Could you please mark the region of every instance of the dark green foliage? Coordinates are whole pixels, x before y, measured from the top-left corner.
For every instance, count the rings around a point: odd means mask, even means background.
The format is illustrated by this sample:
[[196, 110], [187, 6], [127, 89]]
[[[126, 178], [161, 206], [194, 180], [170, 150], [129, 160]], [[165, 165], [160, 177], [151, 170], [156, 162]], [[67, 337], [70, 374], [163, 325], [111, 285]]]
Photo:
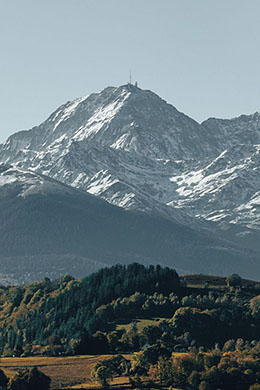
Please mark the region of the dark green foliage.
[[233, 274], [229, 276], [226, 279], [227, 285], [230, 287], [237, 287], [241, 286], [242, 282], [242, 278], [237, 274]]
[[161, 338], [162, 334], [162, 329], [158, 326], [150, 326], [152, 325], [145, 327], [142, 332], [143, 336], [144, 336], [147, 343], [151, 345], [152, 344], [154, 344]]
[[34, 367], [29, 373], [28, 381], [29, 385], [29, 388], [27, 389], [34, 390], [32, 389], [43, 390], [48, 390], [50, 386], [50, 382], [51, 382], [50, 378], [37, 369], [37, 367]]
[[8, 381], [8, 379], [3, 371], [3, 370], [0, 369], [0, 386], [5, 387], [7, 385]]
[[50, 378], [38, 370], [35, 366], [30, 372], [28, 369], [21, 371], [19, 371], [10, 382], [9, 387], [10, 390], [49, 390], [51, 380], [50, 379]]
[[[22, 352], [24, 344], [46, 345], [49, 339], [49, 344], [56, 347], [65, 344], [67, 352], [70, 353], [69, 342], [73, 339], [77, 340], [73, 347], [75, 353], [108, 353], [107, 341], [101, 334], [91, 337], [99, 330], [107, 330], [109, 317], [96, 310], [101, 306], [105, 305], [114, 300], [128, 297], [134, 293], [147, 294], [157, 293], [166, 295], [170, 293], [179, 291], [179, 277], [173, 269], [151, 266], [147, 267], [134, 263], [127, 266], [117, 265], [110, 268], [105, 268], [83, 279], [78, 281], [69, 276], [65, 276], [58, 281], [52, 282], [47, 278], [38, 283], [33, 283], [22, 288], [11, 288], [3, 293], [10, 302], [8, 314], [8, 322], [4, 322], [2, 317], [2, 333], [0, 343], [0, 350], [7, 346], [19, 356]], [[12, 314], [21, 309], [20, 315], [15, 315], [12, 322]], [[62, 348], [53, 348], [52, 350], [62, 353]], [[22, 309], [26, 306], [26, 310]]]
[[199, 372], [197, 371], [192, 371], [192, 372], [188, 378], [188, 383], [192, 389], [197, 390], [201, 381], [201, 377]]
[[113, 375], [117, 375], [120, 376], [124, 375], [128, 375], [131, 367], [131, 364], [129, 360], [125, 358], [121, 355], [117, 355], [117, 356], [105, 360], [95, 366], [94, 370], [97, 371], [97, 369], [101, 366], [107, 367]]
[[94, 354], [92, 355], [99, 354], [105, 354], [109, 352], [108, 342], [106, 337], [103, 333], [99, 332], [95, 333], [93, 336], [88, 333], [85, 329], [83, 329], [77, 344], [74, 350], [75, 354], [79, 355], [90, 354]]
[[159, 360], [161, 358], [165, 360], [169, 359], [171, 356], [172, 352], [168, 349], [163, 346], [158, 344], [154, 344], [153, 346], [148, 347], [143, 351], [143, 355], [146, 360], [148, 363], [153, 365], [157, 363]]
[[93, 373], [92, 374], [93, 378], [100, 383], [100, 384], [104, 389], [108, 389], [109, 387], [109, 383], [113, 378], [113, 373], [109, 367], [105, 365], [97, 365], [94, 369]]
[[[217, 342], [224, 351], [243, 350], [247, 342], [254, 341], [256, 346], [260, 338], [259, 298], [252, 289], [247, 291], [243, 288], [230, 290], [207, 289], [193, 289], [180, 286], [179, 278], [175, 271], [168, 268], [156, 267], [152, 266], [148, 267], [135, 263], [128, 266], [119, 265], [104, 269], [81, 280], [77, 280], [67, 275], [59, 280], [52, 282], [47, 278], [40, 282], [21, 287], [0, 288], [0, 323], [1, 327], [0, 350], [4, 356], [38, 354], [52, 355], [69, 354], [89, 354], [122, 353], [138, 351], [147, 344], [151, 346], [158, 344], [172, 351], [187, 351], [191, 348], [212, 348]], [[140, 318], [158, 318], [163, 316], [165, 320], [138, 330], [134, 320]], [[126, 332], [121, 328], [116, 328], [116, 323], [134, 323]]]

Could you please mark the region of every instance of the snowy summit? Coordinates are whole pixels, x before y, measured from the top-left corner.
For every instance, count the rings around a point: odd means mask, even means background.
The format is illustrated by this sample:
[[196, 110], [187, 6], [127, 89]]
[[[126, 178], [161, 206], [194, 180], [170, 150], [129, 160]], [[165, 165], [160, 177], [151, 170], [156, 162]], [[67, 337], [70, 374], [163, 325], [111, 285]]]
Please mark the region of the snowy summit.
[[[212, 118], [200, 124], [182, 113], [151, 91], [142, 89], [131, 84], [118, 87], [108, 87], [101, 91], [65, 104], [58, 108], [46, 121], [30, 130], [19, 132], [11, 136], [0, 148], [0, 160], [17, 168], [25, 168], [45, 175], [100, 197], [115, 205], [128, 209], [140, 210], [165, 216], [169, 219], [193, 226], [216, 231], [238, 242], [246, 240], [246, 236], [257, 237], [260, 226], [260, 176], [259, 172], [260, 128], [260, 113], [226, 120]], [[258, 246], [258, 240], [254, 240], [253, 245]]]

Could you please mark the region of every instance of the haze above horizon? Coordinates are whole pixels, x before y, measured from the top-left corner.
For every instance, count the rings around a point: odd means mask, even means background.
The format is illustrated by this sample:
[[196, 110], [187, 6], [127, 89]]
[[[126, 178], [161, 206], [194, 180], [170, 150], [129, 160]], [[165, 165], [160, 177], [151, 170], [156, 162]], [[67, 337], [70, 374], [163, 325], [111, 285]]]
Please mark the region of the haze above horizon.
[[0, 122], [0, 143], [16, 131], [30, 128], [42, 122], [59, 106], [67, 101], [98, 91], [109, 85], [119, 86], [129, 81], [129, 70], [131, 70], [133, 82], [137, 80], [141, 88], [152, 90], [180, 110], [199, 122], [211, 117], [229, 118], [243, 114], [250, 114], [260, 109], [260, 54], [259, 47], [260, 25], [260, 0], [251, 0], [247, 2], [240, 0], [219, 1], [197, 0], [165, 0], [161, 2], [154, 0], [109, 0], [78, 0], [74, 3], [67, 0], [46, 0], [42, 2], [13, 0], [13, 2], [0, 2], [0, 41], [1, 45], [0, 80], [1, 89], [0, 100], [1, 111]]

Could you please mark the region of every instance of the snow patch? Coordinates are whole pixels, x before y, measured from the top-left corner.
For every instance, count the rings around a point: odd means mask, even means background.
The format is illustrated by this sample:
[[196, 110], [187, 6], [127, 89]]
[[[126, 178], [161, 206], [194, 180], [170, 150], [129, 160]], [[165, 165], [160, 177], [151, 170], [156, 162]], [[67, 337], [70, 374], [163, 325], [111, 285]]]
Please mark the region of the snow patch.
[[53, 133], [60, 124], [62, 122], [70, 117], [75, 113], [76, 109], [79, 105], [81, 103], [87, 99], [88, 97], [89, 96], [85, 96], [74, 100], [75, 101], [69, 103], [69, 104], [64, 110], [60, 110], [55, 116], [53, 119], [54, 122], [58, 117], [61, 113], [61, 116], [55, 124], [53, 128]]
[[99, 131], [104, 125], [108, 125], [116, 115], [123, 106], [125, 101], [130, 95], [130, 93], [126, 93], [122, 95], [114, 102], [99, 108], [95, 111], [93, 116], [88, 120], [87, 124], [79, 128], [79, 129], [76, 133], [72, 138], [74, 140], [81, 141], [87, 138], [91, 135], [98, 133]]
[[4, 186], [4, 185], [13, 183], [17, 181], [16, 177], [12, 175], [0, 175], [0, 186]]
[[87, 191], [92, 194], [94, 195], [98, 195], [106, 190], [119, 181], [118, 179], [113, 179], [111, 174], [106, 175], [107, 173], [107, 171], [99, 171], [95, 176], [97, 177], [96, 181], [94, 176], [93, 180], [89, 186]]

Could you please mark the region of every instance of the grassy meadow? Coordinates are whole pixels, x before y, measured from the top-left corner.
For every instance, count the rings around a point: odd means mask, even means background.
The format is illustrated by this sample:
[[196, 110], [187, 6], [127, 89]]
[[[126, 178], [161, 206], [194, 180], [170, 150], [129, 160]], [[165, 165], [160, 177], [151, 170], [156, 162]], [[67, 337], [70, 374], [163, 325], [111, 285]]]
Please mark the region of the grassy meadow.
[[137, 318], [132, 320], [126, 321], [128, 320], [119, 322], [116, 326], [116, 330], [123, 330], [123, 328], [126, 332], [130, 330], [134, 325], [135, 324], [137, 328], [138, 331], [142, 331], [145, 327], [152, 326], [157, 326], [164, 320], [170, 320], [166, 318], [153, 318], [147, 319]]

